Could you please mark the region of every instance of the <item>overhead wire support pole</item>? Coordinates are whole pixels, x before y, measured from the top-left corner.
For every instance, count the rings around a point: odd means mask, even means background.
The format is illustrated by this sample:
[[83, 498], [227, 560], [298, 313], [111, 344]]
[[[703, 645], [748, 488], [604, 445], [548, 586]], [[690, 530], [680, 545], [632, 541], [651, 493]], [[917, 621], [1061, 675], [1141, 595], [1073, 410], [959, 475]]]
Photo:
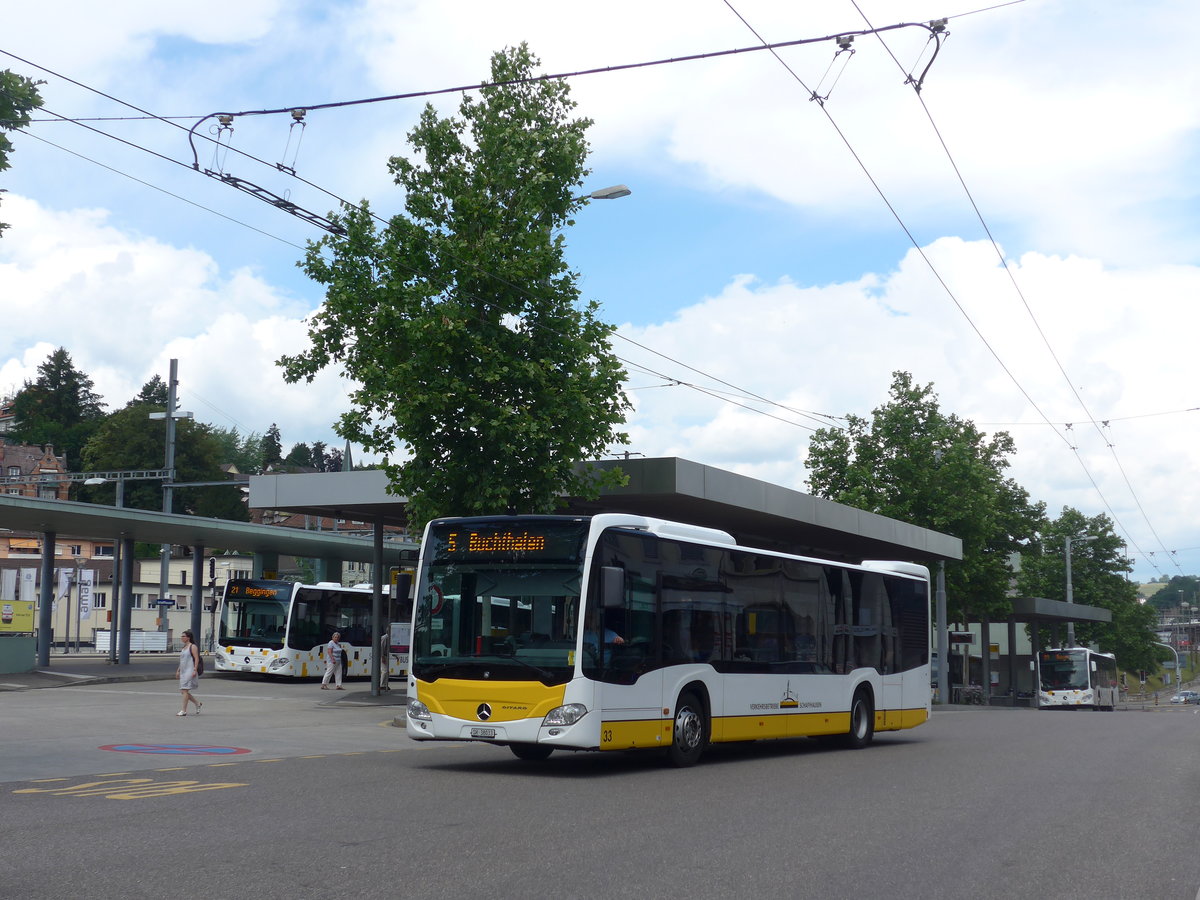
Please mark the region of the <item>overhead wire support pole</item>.
[[[167, 406], [163, 413], [150, 413], [149, 419], [166, 419], [165, 450], [165, 469], [173, 473], [171, 477], [163, 481], [163, 512], [173, 513], [173, 486], [176, 430], [175, 423], [178, 418], [193, 418], [193, 413], [177, 410], [178, 359], [170, 359]], [[160, 558], [159, 631], [167, 631], [167, 620], [164, 602], [168, 592], [169, 570], [171, 555], [171, 543], [161, 544]]]

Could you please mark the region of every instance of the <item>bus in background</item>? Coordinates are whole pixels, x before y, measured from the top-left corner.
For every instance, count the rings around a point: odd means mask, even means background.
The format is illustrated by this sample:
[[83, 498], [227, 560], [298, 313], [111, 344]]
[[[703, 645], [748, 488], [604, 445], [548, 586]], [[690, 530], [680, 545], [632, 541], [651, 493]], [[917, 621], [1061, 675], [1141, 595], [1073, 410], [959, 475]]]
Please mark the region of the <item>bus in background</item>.
[[1038, 654], [1038, 705], [1042, 708], [1084, 708], [1114, 710], [1119, 697], [1117, 665], [1113, 654], [1102, 653], [1081, 647], [1042, 650]]
[[[326, 582], [309, 585], [283, 581], [233, 579], [227, 584], [219, 609], [218, 643], [215, 653], [215, 671], [224, 672], [255, 673], [298, 678], [322, 677], [324, 670], [324, 649], [334, 632], [339, 632], [346, 657], [348, 677], [371, 676], [371, 659], [381, 643], [379, 635], [371, 636], [373, 593], [371, 584], [349, 587]], [[400, 678], [406, 674], [408, 659], [389, 653], [389, 675]]]
[[833, 739], [849, 747], [865, 747], [876, 731], [906, 729], [927, 721], [930, 712], [929, 577], [926, 568], [908, 563], [874, 562], [852, 565], [739, 546], [726, 532], [633, 515], [603, 514], [590, 517], [521, 516], [439, 519], [428, 523], [421, 549], [412, 631], [406, 733], [415, 740], [480, 741], [507, 746], [521, 760], [544, 760], [556, 749], [607, 751], [662, 747], [674, 765], [693, 765], [710, 743], [808, 736]]

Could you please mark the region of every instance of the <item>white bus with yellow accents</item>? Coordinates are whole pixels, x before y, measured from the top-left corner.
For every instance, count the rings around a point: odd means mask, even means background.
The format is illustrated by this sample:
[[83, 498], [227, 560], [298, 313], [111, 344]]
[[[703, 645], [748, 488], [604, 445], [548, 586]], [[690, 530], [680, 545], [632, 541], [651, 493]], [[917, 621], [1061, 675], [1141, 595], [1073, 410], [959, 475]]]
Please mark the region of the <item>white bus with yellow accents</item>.
[[869, 744], [875, 732], [912, 728], [930, 717], [929, 576], [924, 566], [900, 562], [843, 563], [744, 547], [723, 531], [631, 515], [603, 514], [589, 517], [523, 516], [439, 519], [428, 524], [422, 544], [412, 628], [412, 663], [408, 679], [407, 735], [417, 740], [478, 741], [507, 746], [522, 760], [545, 760], [555, 749], [610, 751], [660, 747], [675, 766], [692, 765], [712, 743], [799, 737], [827, 738], [855, 748]]
[[1038, 704], [1040, 708], [1082, 708], [1113, 711], [1119, 699], [1118, 672], [1114, 654], [1097, 652], [1084, 647], [1046, 649], [1037, 654], [1039, 683]]
[[[280, 677], [309, 678], [323, 676], [325, 646], [334, 633], [340, 633], [348, 677], [370, 676], [373, 653], [382, 644], [382, 635], [371, 636], [373, 590], [370, 584], [349, 587], [327, 581], [310, 585], [274, 580], [233, 580], [227, 584], [220, 604], [218, 642], [214, 652], [216, 672], [267, 674]], [[388, 662], [390, 677], [404, 677], [408, 664], [407, 647], [392, 647]]]

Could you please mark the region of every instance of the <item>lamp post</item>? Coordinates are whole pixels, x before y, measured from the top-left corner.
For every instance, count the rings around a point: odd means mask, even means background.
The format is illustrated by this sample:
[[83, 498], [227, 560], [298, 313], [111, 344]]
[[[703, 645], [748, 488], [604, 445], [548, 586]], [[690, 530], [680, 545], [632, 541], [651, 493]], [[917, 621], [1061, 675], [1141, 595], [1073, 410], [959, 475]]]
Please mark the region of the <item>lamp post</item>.
[[[1073, 536], [1067, 535], [1065, 540], [1066, 603], [1073, 604], [1072, 568], [1071, 563], [1071, 549], [1073, 543], [1092, 541], [1098, 539], [1098, 536], [1090, 535], [1079, 535]], [[1075, 646], [1075, 631], [1073, 618], [1067, 622], [1067, 644], [1069, 648]]]
[[[1189, 650], [1191, 646], [1190, 635], [1190, 617], [1189, 613], [1191, 606], [1187, 601], [1181, 601], [1180, 606], [1181, 610], [1179, 635], [1176, 643], [1177, 647], [1182, 647], [1186, 644]], [[1182, 685], [1182, 675], [1180, 672], [1180, 685]], [[1183, 658], [1188, 658], [1187, 650]]]

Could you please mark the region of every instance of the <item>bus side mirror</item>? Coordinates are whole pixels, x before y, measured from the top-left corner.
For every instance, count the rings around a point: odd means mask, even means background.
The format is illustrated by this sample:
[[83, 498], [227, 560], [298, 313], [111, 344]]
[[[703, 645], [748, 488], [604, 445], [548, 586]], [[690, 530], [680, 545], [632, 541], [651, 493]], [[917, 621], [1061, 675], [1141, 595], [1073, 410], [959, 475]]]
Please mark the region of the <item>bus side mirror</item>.
[[624, 607], [625, 591], [625, 572], [622, 567], [601, 567], [601, 608], [606, 609], [618, 609]]

